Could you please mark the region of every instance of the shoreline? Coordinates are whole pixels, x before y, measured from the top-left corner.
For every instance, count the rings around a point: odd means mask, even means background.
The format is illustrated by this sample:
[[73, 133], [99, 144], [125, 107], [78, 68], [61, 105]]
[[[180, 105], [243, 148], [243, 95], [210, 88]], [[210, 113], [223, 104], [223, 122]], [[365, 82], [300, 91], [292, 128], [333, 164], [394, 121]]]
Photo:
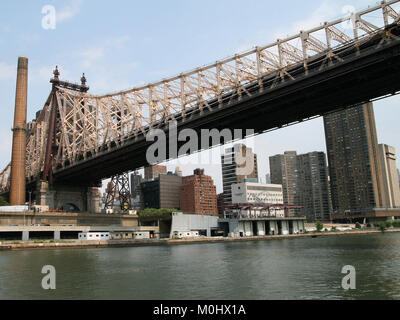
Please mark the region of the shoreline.
[[[110, 248], [133, 247], [156, 246], [183, 245], [201, 244], [216, 243], [260, 241], [281, 240], [287, 239], [310, 238], [343, 236], [358, 235], [382, 234], [383, 232], [379, 230], [362, 230], [360, 231], [332, 232], [314, 233], [291, 235], [259, 236], [255, 237], [233, 238], [215, 238], [185, 239], [181, 240], [175, 239], [139, 240], [124, 240], [102, 241], [96, 241], [92, 242], [86, 241], [73, 241], [75, 240], [60, 242], [33, 242], [35, 241], [27, 242], [0, 242], [0, 251], [7, 251], [31, 249], [60, 249]], [[395, 233], [400, 232], [400, 229], [392, 229], [384, 232], [385, 233]]]

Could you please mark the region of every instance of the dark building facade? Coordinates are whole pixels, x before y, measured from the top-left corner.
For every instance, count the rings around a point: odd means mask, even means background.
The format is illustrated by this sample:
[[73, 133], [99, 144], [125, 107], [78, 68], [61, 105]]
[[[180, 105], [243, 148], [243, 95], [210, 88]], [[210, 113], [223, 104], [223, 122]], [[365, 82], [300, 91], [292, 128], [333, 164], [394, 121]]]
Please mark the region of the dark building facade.
[[136, 172], [132, 174], [131, 175], [131, 182], [130, 180], [131, 186], [131, 193], [132, 197], [135, 197], [139, 195], [140, 193], [140, 186], [143, 181], [143, 179], [142, 175]]
[[284, 204], [289, 205], [299, 205], [300, 203], [298, 185], [298, 176], [297, 153], [294, 151], [289, 151], [282, 154], [273, 156], [269, 158], [270, 166], [270, 178], [272, 184], [277, 184], [282, 185], [283, 190], [283, 194]]
[[137, 209], [142, 207], [142, 202], [141, 183], [143, 182], [143, 178], [141, 174], [137, 172], [131, 174], [130, 181], [131, 187], [130, 185], [131, 190], [132, 204], [133, 208]]
[[163, 174], [154, 180], [141, 183], [141, 189], [143, 201], [143, 208], [166, 209], [180, 209], [180, 189], [182, 185], [182, 177], [172, 174]]
[[374, 112], [372, 103], [368, 103], [324, 116], [325, 133], [329, 164], [330, 178], [333, 209], [335, 214], [339, 214], [356, 215], [375, 208], [386, 208], [387, 206], [379, 153], [375, 121]]
[[283, 154], [270, 157], [270, 162], [271, 182], [274, 184], [282, 185], [284, 204], [301, 206], [305, 209], [300, 209], [290, 210], [290, 214], [304, 214], [309, 220], [316, 221], [330, 221], [332, 210], [328, 178], [328, 170], [326, 162], [326, 155], [322, 152], [315, 152], [299, 155], [294, 151], [288, 151]]
[[222, 218], [224, 215], [224, 194], [222, 193], [217, 195], [217, 201], [218, 213]]
[[331, 203], [328, 176], [328, 171], [325, 152], [313, 152], [311, 153], [303, 154], [298, 156], [298, 179], [299, 194], [298, 192], [299, 203], [303, 206], [306, 217], [313, 221], [331, 221], [332, 206]]

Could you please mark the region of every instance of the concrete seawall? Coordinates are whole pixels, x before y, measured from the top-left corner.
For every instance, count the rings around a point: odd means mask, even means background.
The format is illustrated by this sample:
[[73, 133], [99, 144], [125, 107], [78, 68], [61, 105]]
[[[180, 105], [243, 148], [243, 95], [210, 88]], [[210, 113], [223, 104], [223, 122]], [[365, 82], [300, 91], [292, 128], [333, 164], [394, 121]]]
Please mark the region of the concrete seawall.
[[[377, 230], [367, 230], [363, 231], [341, 232], [318, 233], [294, 235], [270, 236], [257, 237], [235, 238], [205, 238], [197, 239], [175, 240], [171, 239], [151, 240], [131, 240], [109, 241], [85, 241], [51, 242], [0, 242], [0, 250], [44, 249], [77, 248], [101, 248], [124, 247], [152, 246], [173, 245], [185, 245], [196, 244], [236, 242], [261, 241], [273, 240], [292, 239], [302, 238], [325, 237], [360, 235], [382, 234], [382, 232]], [[386, 230], [385, 233], [395, 233], [400, 232], [400, 229]]]
[[5, 227], [12, 225], [27, 226], [38, 224], [48, 224], [54, 226], [70, 225], [79, 226], [110, 226], [133, 227], [138, 227], [138, 215], [111, 215], [101, 214], [79, 213], [56, 213], [46, 212], [42, 213], [24, 212], [0, 212], [0, 226]]

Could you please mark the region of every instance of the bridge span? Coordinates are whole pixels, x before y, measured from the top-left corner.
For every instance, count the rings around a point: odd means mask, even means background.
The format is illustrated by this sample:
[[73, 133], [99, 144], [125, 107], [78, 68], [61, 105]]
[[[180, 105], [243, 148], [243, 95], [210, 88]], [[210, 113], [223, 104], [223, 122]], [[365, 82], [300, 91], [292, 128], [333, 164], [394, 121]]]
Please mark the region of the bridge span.
[[[85, 76], [80, 86], [59, 80], [60, 74], [56, 71], [52, 80], [52, 90], [39, 117], [29, 125], [26, 149], [26, 176], [28, 187], [40, 203], [49, 205], [47, 198], [58, 186], [63, 186], [63, 194], [73, 193], [72, 188], [79, 189], [74, 197], [85, 197], [90, 202], [87, 188], [98, 186], [102, 179], [147, 166], [146, 152], [152, 143], [146, 140], [147, 134], [153, 129], [163, 129], [168, 134], [170, 121], [176, 122], [178, 132], [184, 129], [192, 129], [199, 133], [202, 129], [252, 129], [258, 134], [351, 106], [400, 92], [398, 77], [400, 69], [400, 27], [399, 0], [392, 0], [332, 22], [327, 22], [315, 28], [267, 45], [159, 82], [129, 90], [101, 96], [89, 94]], [[3, 192], [7, 192], [7, 175], [10, 170], [6, 168], [0, 177]], [[231, 141], [208, 141], [210, 146]], [[173, 159], [176, 155], [167, 153], [164, 160]], [[197, 150], [201, 150], [204, 142], [199, 141]], [[56, 206], [53, 192], [51, 208]]]
[[[301, 64], [288, 69], [289, 79], [278, 79], [275, 73], [245, 86], [241, 96], [233, 92], [222, 97], [222, 103], [216, 99], [207, 101], [207, 108], [198, 108], [185, 117], [179, 115], [174, 117], [179, 131], [190, 128], [198, 132], [203, 129], [254, 129], [256, 134], [275, 129], [357, 104], [367, 102], [380, 97], [395, 94], [400, 90], [398, 75], [400, 68], [400, 26], [394, 25], [376, 33], [374, 37], [368, 39], [357, 48], [355, 44], [334, 51], [335, 59], [326, 64], [326, 56], [321, 56], [308, 60], [307, 69]], [[59, 181], [87, 183], [107, 178], [113, 175], [140, 168], [148, 164], [146, 158], [146, 151], [153, 142], [146, 141], [146, 134], [151, 127], [150, 126], [143, 131], [128, 138], [121, 143], [113, 143], [99, 148], [98, 152], [73, 163], [65, 162], [58, 165], [54, 171], [54, 178]], [[164, 130], [168, 134], [168, 122], [160, 121], [152, 127]], [[388, 33], [397, 38], [385, 39]], [[202, 141], [199, 141], [198, 150], [201, 150]], [[217, 144], [231, 142], [220, 140]], [[168, 156], [163, 161], [174, 158]]]

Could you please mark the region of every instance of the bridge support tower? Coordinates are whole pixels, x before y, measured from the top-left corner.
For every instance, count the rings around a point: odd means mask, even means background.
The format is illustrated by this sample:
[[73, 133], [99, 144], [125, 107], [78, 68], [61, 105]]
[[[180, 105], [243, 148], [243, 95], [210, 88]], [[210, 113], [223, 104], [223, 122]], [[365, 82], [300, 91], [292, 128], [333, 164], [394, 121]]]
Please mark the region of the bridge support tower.
[[58, 210], [82, 212], [96, 214], [101, 213], [100, 204], [100, 192], [98, 187], [79, 186], [72, 184], [55, 184], [51, 185], [47, 182], [41, 181], [37, 183], [35, 194], [35, 201], [37, 205], [48, 206], [50, 210]]

